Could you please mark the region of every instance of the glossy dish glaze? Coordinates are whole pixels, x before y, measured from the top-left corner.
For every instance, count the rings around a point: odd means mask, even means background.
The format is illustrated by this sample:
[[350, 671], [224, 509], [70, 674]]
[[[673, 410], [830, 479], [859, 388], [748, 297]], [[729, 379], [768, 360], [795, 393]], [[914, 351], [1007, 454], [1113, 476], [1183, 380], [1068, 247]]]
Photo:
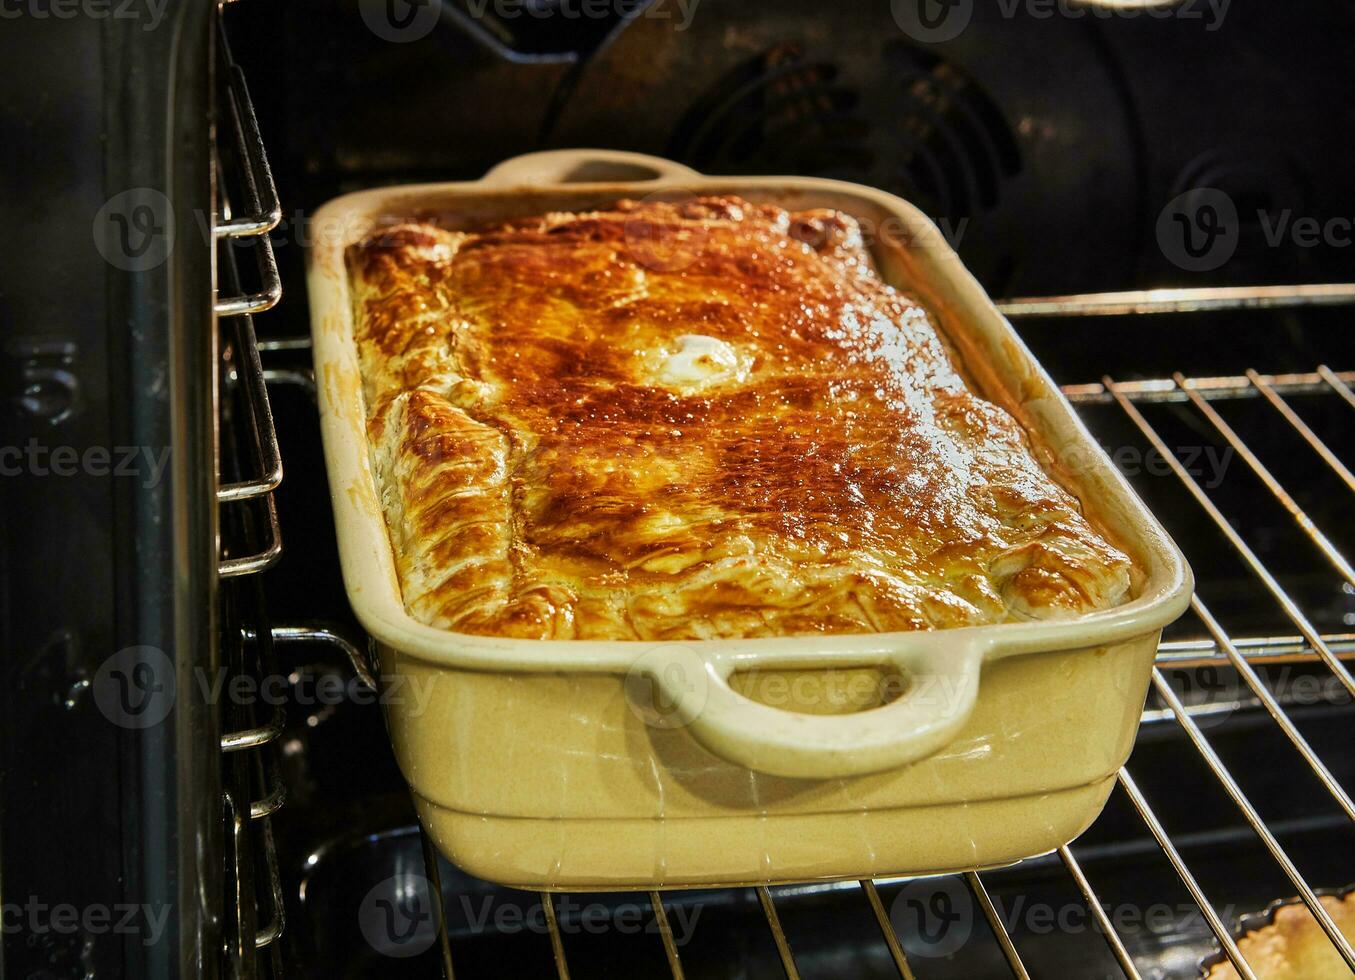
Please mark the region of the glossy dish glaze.
[[1129, 594], [1131, 561], [1087, 522], [1076, 499], [1040, 469], [1016, 420], [966, 386], [922, 304], [879, 279], [855, 219], [829, 208], [795, 212], [726, 196], [643, 203], [625, 200], [600, 210], [550, 213], [463, 232], [420, 221], [377, 230], [347, 250], [373, 460], [408, 610], [434, 628], [528, 639], [697, 640], [813, 633], [893, 632], [1072, 616], [1117, 604]]

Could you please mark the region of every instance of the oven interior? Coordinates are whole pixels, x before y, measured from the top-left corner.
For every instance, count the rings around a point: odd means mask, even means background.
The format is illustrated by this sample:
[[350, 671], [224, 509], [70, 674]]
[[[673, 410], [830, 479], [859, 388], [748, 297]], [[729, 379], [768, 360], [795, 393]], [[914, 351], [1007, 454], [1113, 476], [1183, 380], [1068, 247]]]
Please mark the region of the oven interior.
[[[685, 29], [642, 2], [623, 16], [565, 18], [570, 5], [540, 0], [537, 17], [497, 17], [497, 7], [447, 0], [427, 35], [397, 44], [368, 29], [358, 2], [240, 0], [222, 10], [220, 190], [243, 213], [268, 206], [268, 164], [283, 211], [272, 241], [283, 301], [257, 315], [222, 318], [221, 481], [256, 487], [221, 507], [222, 541], [232, 568], [220, 598], [222, 656], [240, 672], [289, 677], [288, 704], [222, 719], [234, 741], [224, 756], [227, 971], [241, 975], [607, 977], [1194, 977], [1242, 916], [1307, 888], [1339, 890], [1355, 882], [1351, 658], [1355, 656], [1354, 425], [1349, 235], [1310, 245], [1272, 238], [1274, 215], [1355, 218], [1355, 182], [1348, 164], [1355, 125], [1349, 38], [1355, 11], [1327, 3], [1235, 4], [1217, 29], [1183, 18], [1008, 15], [982, 3], [960, 38], [919, 44], [900, 31], [888, 4], [701, 0]], [[910, 198], [959, 235], [959, 250], [1134, 484], [1185, 550], [1198, 578], [1197, 607], [1167, 632], [1137, 748], [1102, 818], [1068, 849], [1007, 868], [960, 877], [649, 894], [543, 896], [498, 888], [430, 858], [385, 736], [380, 707], [364, 697], [323, 698], [326, 682], [353, 693], [366, 642], [343, 600], [319, 443], [302, 266], [307, 216], [336, 193], [395, 182], [470, 179], [513, 154], [557, 146], [601, 146], [667, 155], [709, 173], [826, 175], [871, 184]], [[1225, 190], [1242, 214], [1236, 255], [1218, 270], [1190, 273], [1170, 263], [1154, 232], [1160, 211], [1177, 194], [1204, 187]], [[272, 282], [257, 239], [243, 235], [220, 245], [219, 290], [266, 298]], [[415, 912], [397, 949], [374, 943], [363, 925], [374, 906]], [[1240, 287], [1215, 294], [1132, 291]], [[286, 476], [274, 490], [266, 478], [280, 458]], [[249, 87], [231, 86], [233, 61]]]

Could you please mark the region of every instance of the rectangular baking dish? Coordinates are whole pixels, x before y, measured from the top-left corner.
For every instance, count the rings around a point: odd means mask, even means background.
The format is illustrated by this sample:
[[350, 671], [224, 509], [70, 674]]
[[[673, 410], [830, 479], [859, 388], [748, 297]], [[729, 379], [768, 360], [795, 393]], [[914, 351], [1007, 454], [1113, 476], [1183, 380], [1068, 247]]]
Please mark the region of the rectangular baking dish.
[[[1193, 582], [1181, 553], [1123, 480], [935, 226], [907, 202], [871, 188], [822, 179], [707, 177], [659, 158], [599, 149], [535, 153], [506, 161], [478, 181], [369, 190], [329, 201], [315, 216], [308, 265], [315, 363], [326, 462], [347, 596], [379, 653], [390, 736], [425, 827], [448, 859], [481, 878], [535, 890], [687, 887], [938, 873], [1001, 865], [1054, 849], [1078, 835], [1099, 813], [1132, 746], [1161, 630], [1187, 606]], [[860, 220], [882, 277], [926, 305], [976, 390], [1018, 416], [1044, 464], [1135, 563], [1133, 598], [1124, 605], [1066, 621], [1011, 623], [942, 631], [671, 643], [519, 640], [449, 633], [407, 615], [371, 468], [344, 250], [382, 224], [431, 215], [452, 225], [609, 205], [619, 198], [721, 193], [796, 209], [831, 206]], [[845, 712], [831, 691], [865, 671], [904, 679], [902, 695], [869, 710]]]

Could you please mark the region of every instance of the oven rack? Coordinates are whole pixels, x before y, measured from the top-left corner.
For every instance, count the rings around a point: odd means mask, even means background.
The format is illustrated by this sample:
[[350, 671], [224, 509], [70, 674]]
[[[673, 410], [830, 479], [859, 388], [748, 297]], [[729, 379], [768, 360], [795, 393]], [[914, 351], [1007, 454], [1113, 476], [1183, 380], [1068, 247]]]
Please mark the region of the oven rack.
[[[281, 559], [282, 538], [274, 494], [283, 479], [283, 465], [253, 315], [274, 307], [282, 297], [281, 279], [269, 235], [281, 220], [281, 207], [243, 72], [232, 60], [226, 35], [218, 20], [217, 45], [221, 82], [218, 94], [218, 123], [225, 122], [226, 140], [219, 130], [213, 153], [218, 208], [212, 224], [218, 259], [213, 308], [221, 339], [218, 418], [217, 500], [221, 513], [221, 543], [218, 563], [221, 661], [228, 671], [227, 684], [242, 676], [259, 682], [281, 676], [275, 649], [284, 644], [321, 643], [341, 650], [362, 676], [362, 659], [348, 640], [324, 625], [273, 625], [268, 614], [261, 574]], [[267, 710], [257, 704], [222, 706], [222, 807], [225, 853], [225, 892], [220, 919], [223, 975], [244, 979], [285, 974], [279, 941], [285, 928], [285, 900], [271, 819], [287, 798], [279, 769], [278, 744], [286, 720], [280, 704]], [[243, 247], [255, 252], [258, 288], [242, 289], [236, 250]], [[244, 204], [238, 211], [231, 206], [235, 193]]]
[[[282, 543], [274, 494], [283, 477], [282, 462], [252, 316], [273, 307], [281, 298], [281, 280], [269, 236], [281, 219], [281, 208], [243, 73], [234, 63], [219, 19], [216, 42], [219, 68], [213, 166], [217, 203], [212, 226], [217, 255], [213, 310], [220, 335], [220, 371], [218, 380], [217, 501], [220, 513], [219, 577], [220, 662], [228, 671], [227, 683], [246, 675], [258, 682], [278, 674], [274, 634], [269, 624], [259, 575], [281, 557]], [[283, 974], [279, 941], [285, 925], [283, 890], [271, 819], [286, 801], [276, 753], [285, 718], [281, 705], [268, 710], [255, 705], [220, 705], [220, 736], [224, 870], [222, 912], [219, 918], [222, 975], [243, 978]], [[243, 290], [235, 256], [238, 246], [255, 252], [259, 283], [257, 291]], [[243, 207], [232, 209], [232, 196], [238, 193]]]
[[[281, 555], [281, 544], [272, 492], [281, 480], [280, 461], [275, 474], [256, 466], [254, 477], [244, 476], [236, 444], [241, 427], [256, 453], [255, 464], [276, 453], [276, 441], [249, 314], [222, 319], [223, 340], [219, 456], [222, 556], [218, 565], [221, 662], [228, 672], [228, 684], [245, 675], [259, 682], [278, 671], [259, 575]], [[221, 938], [226, 975], [248, 979], [261, 975], [264, 961], [277, 976], [282, 966], [277, 942], [284, 928], [283, 889], [270, 818], [286, 800], [275, 750], [285, 719], [281, 706], [221, 704], [222, 808], [226, 856]], [[223, 284], [237, 281], [229, 252], [219, 266]]]
[[1011, 318], [1034, 317], [1115, 316], [1350, 305], [1355, 302], [1355, 283], [1319, 283], [1315, 284], [1175, 288], [1012, 298], [996, 302], [1000, 311]]
[[[1302, 609], [1144, 415], [1141, 406], [1172, 402], [1188, 406], [1243, 460], [1309, 540], [1316, 559], [1330, 565], [1353, 591], [1355, 579], [1350, 563], [1235, 428], [1215, 409], [1216, 403], [1250, 398], [1265, 402], [1295, 442], [1295, 451], [1309, 451], [1323, 462], [1331, 476], [1355, 490], [1348, 465], [1328, 447], [1288, 400], [1297, 396], [1317, 396], [1343, 400], [1355, 414], [1355, 373], [1317, 364], [1312, 372], [1229, 376], [1187, 376], [1119, 381], [1107, 376], [1094, 383], [1063, 386], [1073, 405], [1116, 405], [1144, 441], [1159, 452], [1176, 480], [1291, 622], [1298, 635], [1233, 638], [1198, 594], [1192, 597], [1191, 612], [1209, 638], [1161, 643], [1151, 687], [1162, 708], [1145, 707], [1144, 722], [1176, 724], [1347, 964], [1355, 971], [1355, 951], [1318, 900], [1319, 889], [1305, 878], [1216, 751], [1200, 722], [1203, 715], [1245, 707], [1260, 708], [1349, 820], [1355, 821], [1355, 803], [1291, 718], [1285, 696], [1272, 690], [1257, 668], [1278, 664], [1305, 664], [1323, 669], [1353, 697], [1355, 682], [1348, 661], [1355, 661], [1355, 634], [1321, 634]], [[1229, 289], [1225, 298], [1182, 295], [1209, 291], [1157, 291], [1080, 297], [1024, 300], [1001, 304], [1008, 316], [1047, 315], [1057, 305], [1063, 315], [1138, 313], [1355, 301], [1355, 287], [1286, 287], [1278, 297], [1272, 289]], [[1257, 979], [1239, 951], [1230, 924], [1218, 912], [1133, 775], [1131, 763], [1117, 773], [1117, 791], [1126, 798], [1193, 901], [1225, 957], [1245, 980]], [[1057, 859], [1075, 886], [1123, 976], [1136, 980], [1144, 976], [1108, 914], [1092, 880], [1079, 861], [1075, 842], [1057, 850]], [[1223, 666], [1235, 670], [1249, 696], [1223, 703], [1183, 697], [1168, 678], [1171, 671]], [[1025, 979], [1031, 975], [1018, 946], [989, 895], [983, 871], [960, 876], [986, 920], [1012, 976]], [[899, 976], [911, 980], [915, 975], [878, 888], [901, 879], [862, 879], [858, 883]], [[771, 888], [753, 889], [787, 979], [798, 980], [800, 972]], [[664, 891], [647, 893], [672, 978], [685, 978], [681, 954], [666, 913]], [[557, 976], [570, 978], [567, 946], [550, 892], [540, 896]], [[455, 950], [440, 902], [434, 902], [443, 975], [455, 978]], [[427, 875], [434, 894], [442, 895], [437, 859], [426, 834], [421, 834]], [[313, 386], [313, 378], [291, 370], [277, 380]], [[273, 350], [305, 349], [304, 339], [264, 345]]]

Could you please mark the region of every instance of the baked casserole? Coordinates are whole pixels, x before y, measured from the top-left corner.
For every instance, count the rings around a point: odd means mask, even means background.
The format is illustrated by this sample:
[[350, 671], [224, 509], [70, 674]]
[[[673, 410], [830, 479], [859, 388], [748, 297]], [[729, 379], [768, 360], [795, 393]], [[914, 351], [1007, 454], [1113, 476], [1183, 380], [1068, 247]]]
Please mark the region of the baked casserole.
[[419, 220], [380, 229], [350, 247], [346, 255], [373, 468], [407, 610], [416, 620], [455, 632], [533, 639], [696, 640], [818, 633], [893, 632], [1069, 617], [1118, 604], [1129, 597], [1131, 562], [1084, 517], [1079, 501], [1044, 470], [1018, 421], [970, 389], [925, 308], [876, 276], [859, 225], [836, 210], [789, 211], [721, 195], [676, 201], [620, 201], [608, 210], [550, 213], [464, 232]]

